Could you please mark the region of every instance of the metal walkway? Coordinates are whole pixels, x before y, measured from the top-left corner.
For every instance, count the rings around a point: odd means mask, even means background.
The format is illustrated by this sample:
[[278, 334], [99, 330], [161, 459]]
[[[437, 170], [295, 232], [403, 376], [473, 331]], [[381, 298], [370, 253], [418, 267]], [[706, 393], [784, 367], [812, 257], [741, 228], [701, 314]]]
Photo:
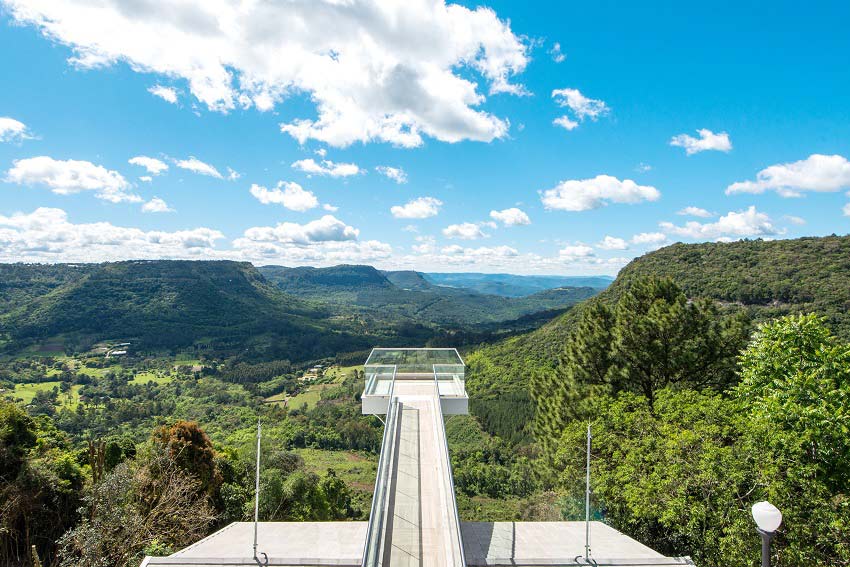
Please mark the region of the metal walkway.
[[466, 567], [463, 547], [437, 380], [409, 380], [397, 379], [392, 382], [380, 459], [362, 565], [366, 567], [426, 566], [445, 567]]

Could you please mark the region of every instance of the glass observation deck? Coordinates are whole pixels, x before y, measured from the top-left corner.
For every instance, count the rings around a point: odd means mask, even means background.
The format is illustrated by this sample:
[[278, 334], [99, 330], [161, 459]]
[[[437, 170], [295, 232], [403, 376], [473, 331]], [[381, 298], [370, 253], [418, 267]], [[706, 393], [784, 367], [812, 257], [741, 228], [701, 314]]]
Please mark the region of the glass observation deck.
[[447, 414], [468, 413], [468, 399], [465, 388], [465, 364], [455, 348], [374, 348], [364, 366], [366, 384], [362, 396], [363, 414], [385, 414], [391, 397], [410, 392], [414, 386], [418, 393], [424, 395], [431, 393], [439, 395], [443, 412]]

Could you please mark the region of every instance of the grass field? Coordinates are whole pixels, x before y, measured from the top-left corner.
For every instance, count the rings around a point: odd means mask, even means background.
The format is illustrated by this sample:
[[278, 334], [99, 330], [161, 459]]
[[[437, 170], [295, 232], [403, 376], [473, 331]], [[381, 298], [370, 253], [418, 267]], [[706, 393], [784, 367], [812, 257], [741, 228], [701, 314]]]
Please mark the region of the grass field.
[[151, 372], [138, 372], [129, 383], [141, 385], [151, 382], [159, 384], [166, 384], [172, 381], [173, 377], [169, 375], [164, 376]]
[[367, 453], [344, 451], [329, 451], [317, 449], [298, 449], [294, 450], [302, 457], [308, 470], [323, 476], [330, 469], [352, 489], [355, 503], [360, 509], [364, 518], [368, 516], [375, 482], [378, 456]]
[[[60, 382], [56, 381], [52, 382], [17, 384], [13, 393], [13, 397], [21, 399], [24, 404], [30, 404], [38, 391], [50, 391], [55, 387], [59, 388]], [[66, 393], [60, 392], [58, 400], [61, 406], [67, 407], [70, 409], [75, 409], [79, 402], [79, 392], [82, 385], [72, 385], [70, 391]]]
[[285, 392], [271, 396], [265, 399], [265, 403], [276, 403], [280, 405], [286, 403], [289, 408], [296, 409], [306, 405], [307, 410], [313, 408], [321, 398], [322, 391], [341, 383], [354, 369], [362, 369], [362, 366], [339, 367], [334, 366], [329, 368], [322, 379], [324, 383], [310, 385], [302, 392], [290, 398]]

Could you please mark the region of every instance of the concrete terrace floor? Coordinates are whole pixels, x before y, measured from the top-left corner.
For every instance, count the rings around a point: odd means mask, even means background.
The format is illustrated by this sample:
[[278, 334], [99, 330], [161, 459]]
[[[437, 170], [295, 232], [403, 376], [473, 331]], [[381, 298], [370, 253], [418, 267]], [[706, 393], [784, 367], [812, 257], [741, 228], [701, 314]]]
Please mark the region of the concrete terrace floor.
[[[467, 564], [471, 566], [533, 566], [584, 565], [585, 522], [462, 522], [462, 532]], [[259, 550], [268, 554], [270, 567], [300, 566], [331, 566], [360, 567], [367, 528], [367, 522], [260, 522], [259, 527]], [[236, 522], [169, 557], [147, 558], [142, 567], [167, 566], [219, 567], [257, 564], [252, 558], [253, 524], [249, 522]], [[598, 565], [657, 567], [675, 565], [693, 565], [687, 558], [667, 558], [635, 540], [600, 522], [591, 522], [591, 556]], [[417, 564], [427, 567], [436, 564], [427, 559]]]

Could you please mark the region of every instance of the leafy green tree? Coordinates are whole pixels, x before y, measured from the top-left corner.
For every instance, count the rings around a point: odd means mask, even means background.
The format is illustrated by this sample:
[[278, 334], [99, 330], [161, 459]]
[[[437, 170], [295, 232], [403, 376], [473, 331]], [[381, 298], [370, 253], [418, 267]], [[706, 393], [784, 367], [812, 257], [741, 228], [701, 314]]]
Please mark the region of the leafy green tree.
[[627, 391], [641, 394], [652, 412], [657, 391], [669, 386], [701, 389], [709, 386], [720, 391], [736, 382], [735, 367], [737, 354], [747, 341], [748, 323], [742, 316], [723, 317], [709, 300], [689, 300], [671, 280], [646, 278], [634, 280], [612, 308], [598, 302], [585, 310], [576, 328], [567, 338], [557, 371], [536, 374], [532, 382], [532, 393], [536, 403], [535, 428], [539, 440], [547, 452], [566, 424], [572, 420], [586, 417], [592, 413], [588, 401], [600, 395]]
[[757, 475], [757, 483], [763, 496], [782, 510], [784, 517], [777, 548], [778, 557], [787, 565], [823, 564], [850, 565], [850, 344], [839, 342], [825, 326], [824, 320], [813, 315], [786, 317], [762, 326], [741, 357], [742, 383], [734, 390], [744, 407]]

